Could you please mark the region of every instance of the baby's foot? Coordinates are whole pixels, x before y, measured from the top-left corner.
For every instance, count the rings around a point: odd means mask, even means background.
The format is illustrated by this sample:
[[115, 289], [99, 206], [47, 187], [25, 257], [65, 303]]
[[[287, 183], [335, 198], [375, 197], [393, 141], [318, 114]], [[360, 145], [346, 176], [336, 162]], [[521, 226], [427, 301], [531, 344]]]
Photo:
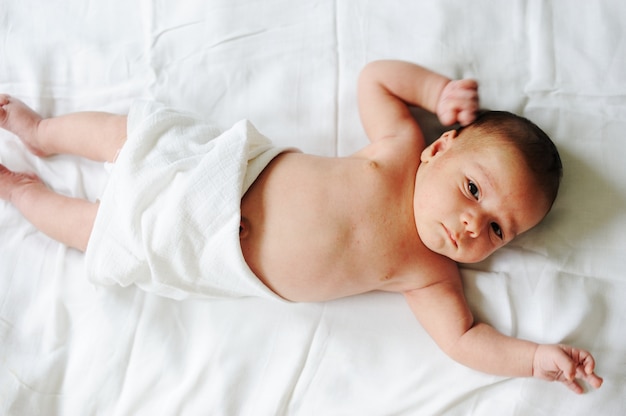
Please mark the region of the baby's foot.
[[30, 173], [24, 173], [14, 172], [6, 168], [4, 165], [0, 164], [0, 199], [15, 202], [15, 198], [20, 190], [24, 190], [31, 186], [44, 186], [42, 182], [37, 175]]
[[30, 151], [37, 156], [42, 157], [50, 155], [40, 147], [37, 142], [37, 130], [42, 117], [22, 102], [8, 95], [0, 94], [0, 127], [13, 133], [19, 137]]

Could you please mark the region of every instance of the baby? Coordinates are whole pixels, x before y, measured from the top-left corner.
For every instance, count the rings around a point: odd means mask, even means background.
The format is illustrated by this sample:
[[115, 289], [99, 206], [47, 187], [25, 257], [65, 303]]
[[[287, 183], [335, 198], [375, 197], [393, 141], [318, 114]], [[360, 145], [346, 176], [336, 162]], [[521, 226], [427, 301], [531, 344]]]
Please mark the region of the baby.
[[[243, 178], [241, 189], [236, 189], [235, 224], [230, 232], [254, 280], [270, 294], [289, 301], [318, 302], [376, 290], [402, 292], [418, 320], [444, 352], [459, 362], [477, 370], [503, 376], [530, 376], [563, 383], [577, 393], [583, 392], [577, 377], [598, 388], [603, 380], [594, 373], [595, 362], [590, 352], [564, 345], [541, 345], [503, 335], [484, 323], [475, 322], [465, 299], [457, 262], [478, 262], [540, 222], [549, 211], [558, 191], [562, 167], [555, 146], [539, 128], [527, 120], [506, 112], [488, 112], [476, 117], [478, 106], [477, 83], [472, 80], [452, 80], [417, 65], [399, 61], [378, 61], [366, 65], [359, 79], [359, 110], [370, 144], [349, 158], [325, 158], [282, 149], [275, 150], [249, 125], [236, 127], [248, 136], [240, 147], [243, 166], [257, 166], [258, 174]], [[160, 120], [179, 120], [179, 114], [149, 107], [141, 117], [132, 110], [129, 117], [97, 112], [77, 113], [45, 120], [21, 102], [9, 96], [0, 96], [0, 126], [16, 134], [35, 155], [42, 157], [64, 152], [100, 161], [115, 162], [112, 177], [121, 177], [116, 183], [142, 195], [134, 181], [145, 179], [143, 165], [161, 164], [158, 170], [179, 169], [168, 177], [175, 191], [160, 196], [161, 218], [180, 217], [187, 227], [173, 226], [171, 238], [184, 247], [186, 239], [202, 233], [198, 220], [205, 216], [215, 223], [221, 216], [203, 209], [167, 216], [167, 194], [202, 201], [211, 196], [201, 187], [218, 186], [220, 181], [203, 175], [183, 181], [184, 174], [203, 164], [209, 169], [222, 169], [223, 161], [205, 163], [202, 158], [216, 147], [232, 145], [210, 127], [202, 128], [189, 157], [177, 155], [178, 147], [162, 139], [167, 130], [195, 131], [191, 121], [181, 128], [164, 126], [149, 114], [161, 114]], [[121, 255], [137, 260], [137, 267], [152, 276], [164, 269], [170, 274], [200, 275], [217, 271], [227, 276], [223, 263], [215, 268], [206, 265], [220, 256], [219, 250], [203, 250], [190, 256], [200, 264], [189, 269], [176, 268], [185, 255], [155, 247], [150, 222], [123, 224], [127, 212], [143, 209], [144, 197], [138, 197], [137, 205], [128, 207], [111, 184], [98, 203], [56, 195], [33, 174], [11, 172], [0, 164], [0, 198], [10, 201], [25, 217], [46, 234], [70, 246], [87, 251], [87, 264], [102, 250], [108, 251], [118, 241], [116, 232], [106, 239], [106, 229], [120, 219], [119, 233], [132, 232], [138, 249], [115, 248]], [[409, 106], [418, 106], [435, 113], [443, 125], [461, 124], [462, 128], [446, 132], [428, 147]], [[96, 269], [102, 270], [117, 260], [107, 256]], [[201, 285], [193, 282], [178, 285], [186, 290]], [[151, 139], [156, 143], [150, 151], [144, 149]], [[151, 186], [162, 186], [151, 179], [143, 181]], [[266, 154], [262, 164], [253, 165]]]

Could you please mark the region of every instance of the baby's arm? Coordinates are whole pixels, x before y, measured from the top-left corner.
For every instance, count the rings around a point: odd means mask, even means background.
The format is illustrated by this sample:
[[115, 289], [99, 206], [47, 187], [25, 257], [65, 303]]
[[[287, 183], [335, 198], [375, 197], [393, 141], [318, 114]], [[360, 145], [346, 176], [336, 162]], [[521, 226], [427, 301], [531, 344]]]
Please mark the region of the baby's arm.
[[474, 120], [478, 105], [477, 82], [468, 79], [456, 81], [452, 81], [446, 77], [412, 63], [400, 61], [375, 61], [368, 64], [363, 70], [359, 79], [359, 109], [363, 125], [370, 140], [375, 141], [382, 138], [403, 135], [422, 137], [415, 120], [410, 113], [409, 106], [418, 106], [436, 114], [443, 125], [451, 125], [457, 122], [465, 126]]
[[595, 364], [593, 357], [586, 351], [562, 345], [541, 345], [503, 335], [487, 324], [475, 322], [464, 297], [460, 276], [438, 282], [427, 287], [406, 292], [405, 296], [416, 317], [444, 352], [452, 358], [462, 364], [480, 371], [502, 376], [517, 377], [533, 376], [545, 380], [562, 382], [576, 393], [582, 393], [583, 389], [574, 378], [581, 378], [594, 387], [600, 387], [603, 380], [593, 373]]

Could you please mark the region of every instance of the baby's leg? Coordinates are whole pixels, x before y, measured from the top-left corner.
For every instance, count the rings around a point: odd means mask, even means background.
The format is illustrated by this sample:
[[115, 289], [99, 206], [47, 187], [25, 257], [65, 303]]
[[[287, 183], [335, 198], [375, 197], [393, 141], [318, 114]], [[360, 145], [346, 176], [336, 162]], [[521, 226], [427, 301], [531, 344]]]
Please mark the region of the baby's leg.
[[[43, 157], [59, 153], [69, 153], [100, 161], [113, 161], [126, 138], [126, 117], [105, 113], [77, 113], [59, 117], [44, 119], [22, 102], [7, 95], [0, 95], [0, 127], [12, 132], [20, 138], [31, 152], [38, 156]], [[47, 235], [67, 245], [85, 251], [98, 208], [98, 204], [57, 194], [47, 188], [36, 175], [24, 173], [15, 173], [0, 164], [0, 198], [11, 202], [24, 216], [30, 222]]]
[[45, 119], [20, 101], [7, 95], [0, 95], [0, 127], [12, 132], [20, 138], [31, 152], [40, 157], [44, 157], [60, 153], [66, 153], [82, 156], [92, 160], [113, 162], [119, 150], [126, 140], [126, 116], [100, 112], [83, 112]]
[[79, 199], [62, 196], [48, 189], [35, 174], [15, 173], [0, 164], [0, 198], [11, 202], [22, 214], [29, 221], [40, 230], [52, 238], [65, 244], [83, 251], [86, 249], [98, 208], [98, 204]]

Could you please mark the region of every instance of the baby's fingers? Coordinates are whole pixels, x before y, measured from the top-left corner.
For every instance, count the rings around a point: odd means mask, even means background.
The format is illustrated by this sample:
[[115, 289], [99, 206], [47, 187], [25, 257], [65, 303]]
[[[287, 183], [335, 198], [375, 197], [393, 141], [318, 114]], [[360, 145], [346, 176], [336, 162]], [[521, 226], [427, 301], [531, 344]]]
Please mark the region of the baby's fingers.
[[[594, 388], [598, 388], [602, 385], [603, 379], [595, 374], [595, 361], [592, 355], [587, 351], [579, 349], [563, 346], [564, 351], [569, 354], [572, 359], [575, 366], [575, 374], [568, 378], [567, 384], [569, 384], [570, 378], [573, 382], [573, 376], [583, 380]], [[582, 392], [580, 385], [576, 386], [567, 385], [573, 390], [577, 392]]]
[[582, 394], [584, 391], [580, 384], [574, 379], [570, 380], [567, 380], [563, 381], [563, 385], [564, 384], [571, 390], [575, 393], [578, 394]]
[[597, 389], [597, 388], [601, 387], [602, 383], [603, 383], [603, 379], [595, 374], [596, 373], [593, 373], [589, 374], [585, 374], [585, 375], [581, 377], [587, 383], [593, 387]]
[[577, 394], [582, 394], [584, 390], [577, 380], [576, 377], [580, 371], [576, 367], [573, 362], [569, 361], [570, 360], [564, 361], [564, 360], [556, 364], [560, 371], [556, 374], [555, 380], [560, 381], [572, 391]]
[[591, 354], [585, 351], [581, 351], [581, 357], [582, 358], [579, 368], [577, 372], [577, 376], [585, 381], [595, 388], [599, 388], [603, 383], [603, 379], [595, 374], [595, 362]]
[[463, 79], [455, 81], [455, 88], [467, 97], [474, 99], [478, 97], [478, 93], [477, 92], [478, 88], [478, 84], [476, 80], [472, 79]]
[[474, 119], [479, 106], [478, 92], [477, 91], [478, 85], [476, 81], [468, 79], [450, 81], [444, 88], [438, 101], [436, 112], [442, 125], [450, 125], [457, 122], [463, 125], [470, 124]]
[[[603, 379], [595, 374], [593, 371], [588, 374], [583, 368], [579, 367], [576, 372], [576, 378], [584, 381], [584, 382], [597, 389], [603, 384]], [[575, 392], [579, 394], [584, 391], [580, 384], [574, 379], [562, 381], [566, 385]]]
[[595, 362], [591, 354], [587, 351], [575, 348], [565, 345], [539, 345], [535, 353], [533, 364], [533, 375], [544, 380], [559, 381], [577, 394], [583, 393], [583, 389], [577, 380], [581, 380], [596, 388], [600, 387], [603, 380], [594, 373]]
[[468, 125], [474, 121], [476, 117], [477, 105], [476, 106], [476, 107], [469, 110], [460, 111], [458, 114], [457, 119], [460, 125], [464, 126]]
[[457, 121], [457, 111], [452, 109], [453, 110], [448, 110], [444, 112], [439, 113], [438, 116], [440, 123], [444, 126], [450, 126], [456, 123]]

